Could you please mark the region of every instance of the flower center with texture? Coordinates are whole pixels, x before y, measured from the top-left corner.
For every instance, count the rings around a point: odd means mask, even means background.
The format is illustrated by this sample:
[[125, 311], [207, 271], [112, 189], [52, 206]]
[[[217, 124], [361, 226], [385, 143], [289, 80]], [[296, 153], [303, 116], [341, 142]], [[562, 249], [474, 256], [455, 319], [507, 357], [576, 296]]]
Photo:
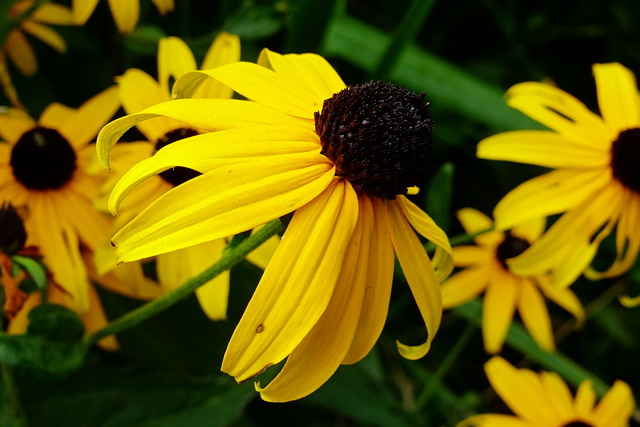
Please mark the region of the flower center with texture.
[[30, 190], [41, 190], [58, 189], [70, 181], [76, 168], [76, 155], [74, 150], [67, 140], [56, 130], [43, 127], [35, 127], [22, 135], [12, 149], [10, 163], [15, 179]]
[[[180, 166], [168, 169], [160, 173], [159, 176], [164, 180], [174, 186], [177, 186], [191, 179], [201, 175], [201, 173], [185, 167], [178, 167]], [[156, 151], [172, 143], [182, 139], [198, 135], [198, 132], [189, 128], [179, 128], [168, 132], [156, 142], [155, 147]]]
[[588, 423], [581, 421], [573, 421], [566, 423], [559, 427], [596, 427], [591, 424], [592, 423]]
[[512, 234], [506, 231], [504, 240], [499, 244], [496, 251], [496, 255], [499, 261], [506, 270], [510, 270], [505, 260], [516, 257], [522, 253], [529, 248], [530, 244], [527, 240], [511, 235]]
[[639, 194], [640, 194], [640, 168], [637, 167], [640, 160], [640, 128], [632, 128], [620, 132], [617, 139], [613, 142], [611, 150], [611, 164], [613, 176], [625, 186]]
[[428, 104], [424, 102], [425, 93], [418, 95], [395, 84], [374, 81], [349, 87], [335, 94], [324, 102], [322, 112], [315, 112], [315, 130], [321, 139], [322, 153], [336, 165], [336, 175], [349, 180], [356, 190], [373, 197], [394, 199], [397, 194], [407, 194], [407, 188], [417, 185], [427, 172], [427, 162], [431, 151], [433, 122], [429, 119]]
[[14, 207], [10, 205], [2, 205], [0, 208], [0, 252], [10, 255], [14, 254], [19, 250], [23, 248], [26, 242], [27, 234], [22, 220], [16, 211]]

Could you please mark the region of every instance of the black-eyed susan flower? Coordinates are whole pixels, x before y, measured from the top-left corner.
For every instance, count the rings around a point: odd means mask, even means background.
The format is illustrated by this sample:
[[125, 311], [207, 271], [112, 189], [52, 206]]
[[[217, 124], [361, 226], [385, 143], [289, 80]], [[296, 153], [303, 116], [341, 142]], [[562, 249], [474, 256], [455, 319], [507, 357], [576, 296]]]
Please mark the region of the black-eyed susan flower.
[[[117, 27], [120, 33], [129, 33], [134, 30], [138, 21], [140, 12], [140, 5], [139, 0], [109, 0], [109, 6]], [[99, 0], [73, 0], [72, 4], [73, 20], [76, 25], [84, 25], [94, 11]], [[174, 9], [174, 0], [151, 0], [162, 16]]]
[[107, 239], [110, 218], [95, 209], [93, 203], [106, 174], [95, 166], [95, 146], [90, 143], [102, 125], [110, 119], [120, 105], [116, 86], [93, 97], [76, 110], [56, 103], [47, 106], [37, 122], [19, 109], [7, 109], [0, 114], [0, 136], [4, 142], [0, 144], [0, 203], [10, 203], [23, 213], [27, 234], [27, 245], [38, 246], [44, 262], [52, 272], [57, 283], [66, 291], [67, 304], [80, 314], [89, 310], [89, 285], [87, 271], [81, 255], [81, 247], [94, 251]]
[[624, 427], [629, 425], [629, 420], [634, 410], [634, 398], [630, 387], [622, 381], [616, 381], [606, 395], [596, 405], [596, 395], [590, 381], [586, 380], [581, 383], [574, 398], [567, 384], [556, 373], [550, 372], [542, 372], [538, 374], [528, 369], [517, 369], [500, 357], [494, 357], [485, 364], [485, 372], [493, 388], [515, 415], [487, 414], [473, 416], [459, 423], [457, 427], [477, 426], [488, 427]]
[[[506, 94], [508, 104], [547, 126], [551, 130], [505, 132], [485, 139], [478, 146], [478, 156], [485, 159], [508, 160], [548, 167], [555, 170], [521, 184], [509, 193], [495, 208], [494, 216], [498, 229], [505, 229], [532, 218], [564, 213], [559, 219], [527, 252], [509, 262], [514, 272], [530, 275], [551, 269], [554, 283], [561, 286], [570, 284], [585, 270], [588, 277], [594, 279], [622, 274], [632, 266], [640, 249], [640, 177], [637, 166], [640, 155], [640, 100], [635, 78], [632, 72], [618, 63], [594, 64], [593, 68], [601, 117], [591, 112], [579, 101], [565, 92], [548, 84], [531, 82], [514, 85]], [[605, 272], [596, 271], [588, 267], [595, 255], [601, 240], [615, 228], [617, 258]]]
[[[32, 76], [37, 72], [38, 66], [36, 55], [27, 38], [25, 33], [38, 39], [60, 52], [66, 52], [66, 44], [63, 38], [48, 25], [72, 25], [72, 15], [70, 9], [62, 5], [51, 3], [40, 4], [34, 11], [29, 10], [34, 7], [35, 0], [22, 0], [13, 3], [9, 10], [9, 19], [16, 25], [9, 33], [0, 52], [0, 81], [7, 96], [13, 104], [19, 105], [18, 97], [12, 85], [6, 62], [7, 57], [25, 76]], [[25, 13], [30, 13], [25, 18]]]
[[[158, 57], [159, 82], [155, 81], [150, 75], [139, 69], [130, 69], [118, 78], [119, 93], [125, 111], [130, 114], [171, 99], [170, 80], [176, 80], [184, 74], [197, 68], [195, 58], [186, 43], [175, 37], [160, 39]], [[202, 131], [192, 127], [187, 123], [167, 118], [139, 123], [139, 130], [146, 136], [147, 141], [119, 145], [120, 153], [113, 161], [112, 173], [105, 187], [107, 195], [122, 174], [135, 164], [153, 155], [157, 150], [180, 139], [198, 134]], [[201, 272], [220, 257], [227, 243], [226, 238], [221, 238], [156, 256], [157, 277], [161, 288], [166, 291], [174, 289]], [[177, 167], [163, 172], [150, 178], [136, 188], [121, 206], [117, 223], [123, 225], [138, 214], [152, 202], [166, 192], [200, 174], [192, 169]], [[196, 293], [204, 312], [212, 319], [225, 319], [229, 288], [229, 272], [226, 271], [198, 289]], [[237, 36], [222, 32], [214, 41], [204, 58], [202, 69], [214, 68], [240, 59], [240, 41]], [[205, 87], [201, 87], [194, 96], [206, 98], [231, 98], [233, 91], [220, 83], [211, 80]], [[278, 243], [279, 237], [274, 237], [248, 258], [264, 268]], [[101, 272], [122, 267], [115, 267], [115, 260], [102, 256]]]
[[[580, 301], [570, 289], [552, 286], [548, 275], [523, 276], [513, 272], [506, 261], [519, 255], [540, 237], [545, 227], [545, 219], [537, 218], [505, 232], [494, 230], [477, 235], [474, 239], [477, 246], [460, 246], [453, 248], [454, 264], [464, 269], [450, 277], [444, 284], [442, 290], [444, 308], [452, 308], [464, 304], [484, 292], [482, 327], [485, 349], [490, 353], [500, 352], [513, 317], [517, 311], [534, 340], [543, 349], [551, 351], [555, 348], [550, 318], [542, 294], [574, 315], [579, 324], [583, 322], [585, 315]], [[457, 215], [466, 232], [472, 234], [491, 229], [494, 225], [490, 218], [475, 209], [466, 208], [459, 211]]]
[[[248, 100], [202, 99], [177, 99], [112, 122], [100, 132], [98, 149], [106, 163], [108, 150], [130, 126], [153, 117], [170, 117], [212, 132], [185, 138], [161, 149], [151, 158], [136, 165], [120, 180], [110, 198], [110, 209], [115, 212], [130, 189], [150, 176], [180, 165], [202, 173], [160, 197], [113, 238], [120, 261], [139, 259], [242, 232], [295, 211], [285, 233], [228, 345], [221, 370], [244, 382], [288, 357], [286, 364], [274, 380], [260, 391], [264, 400], [286, 401], [304, 397], [322, 385], [341, 364], [355, 363], [369, 352], [383, 328], [389, 303], [395, 250], [429, 333], [425, 343], [415, 346], [398, 344], [400, 353], [411, 360], [425, 356], [440, 324], [442, 306], [439, 283], [452, 269], [451, 250], [446, 235], [424, 212], [406, 198], [407, 190], [422, 179], [432, 140], [432, 125], [424, 98], [393, 84], [375, 82], [348, 87], [324, 58], [313, 54], [283, 55], [265, 50], [256, 64], [238, 62], [207, 71], [189, 73], [176, 83], [178, 93], [193, 92], [199, 83], [211, 77], [235, 90]], [[432, 264], [412, 227], [437, 246]]]

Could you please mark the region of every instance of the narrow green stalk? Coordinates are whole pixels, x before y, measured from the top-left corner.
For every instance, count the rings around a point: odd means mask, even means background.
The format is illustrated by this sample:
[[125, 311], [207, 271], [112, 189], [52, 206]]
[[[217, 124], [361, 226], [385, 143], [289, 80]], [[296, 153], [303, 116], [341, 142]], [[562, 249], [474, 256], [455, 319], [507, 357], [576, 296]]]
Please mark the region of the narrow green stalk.
[[[472, 242], [474, 238], [478, 236], [494, 230], [492, 226], [491, 228], [484, 229], [474, 233], [465, 233], [454, 236], [449, 238], [450, 244], [453, 247], [461, 245]], [[428, 253], [432, 253], [436, 249], [436, 245], [429, 241], [424, 245], [425, 249]]]
[[441, 384], [442, 380], [449, 371], [462, 352], [477, 329], [475, 325], [469, 323], [464, 331], [444, 360], [416, 399], [415, 404], [415, 411], [420, 412], [424, 408], [431, 397], [436, 390]]
[[21, 406], [15, 381], [11, 367], [4, 363], [0, 363], [0, 369], [2, 377], [2, 381], [4, 386], [4, 393], [6, 396], [7, 403], [10, 413], [10, 417], [13, 427], [27, 427], [27, 420]]
[[160, 297], [153, 300], [113, 321], [103, 328], [91, 334], [85, 335], [84, 342], [88, 345], [94, 343], [107, 336], [119, 333], [136, 325], [164, 310], [191, 294], [198, 288], [223, 272], [231, 268], [242, 260], [248, 254], [274, 235], [282, 231], [284, 227], [278, 218], [267, 224], [253, 235], [245, 239], [232, 249], [224, 252], [222, 258], [217, 262], [197, 276], [188, 280], [180, 287]]

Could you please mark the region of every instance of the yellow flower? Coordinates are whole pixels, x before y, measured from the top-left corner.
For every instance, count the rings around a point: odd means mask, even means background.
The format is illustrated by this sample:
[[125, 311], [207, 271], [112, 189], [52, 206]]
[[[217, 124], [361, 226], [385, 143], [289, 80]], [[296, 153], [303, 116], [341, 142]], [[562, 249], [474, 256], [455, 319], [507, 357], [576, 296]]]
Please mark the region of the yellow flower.
[[[178, 37], [160, 39], [158, 57], [159, 83], [143, 71], [136, 69], [127, 70], [124, 75], [118, 78], [119, 93], [125, 111], [131, 115], [161, 102], [170, 100], [170, 79], [176, 80], [184, 74], [197, 68], [195, 59], [188, 46]], [[111, 176], [105, 188], [108, 194], [125, 171], [135, 164], [151, 156], [159, 149], [184, 137], [200, 133], [186, 123], [168, 118], [140, 123], [138, 127], [148, 141], [121, 144], [118, 160], [114, 160]], [[160, 255], [156, 259], [158, 280], [162, 289], [171, 290], [183, 284], [185, 280], [195, 276], [220, 258], [227, 242], [224, 237]], [[174, 168], [150, 178], [135, 189], [120, 208], [118, 223], [124, 225], [160, 196], [181, 183], [198, 175], [194, 170], [183, 168]], [[196, 291], [202, 308], [209, 317], [216, 320], [226, 318], [226, 314], [229, 286], [229, 272], [226, 271]], [[237, 36], [222, 32], [213, 42], [203, 61], [202, 70], [240, 60], [240, 41]], [[194, 96], [208, 98], [231, 98], [233, 90], [212, 80], [206, 87], [201, 87]], [[278, 243], [279, 239], [274, 237], [248, 258], [264, 268]], [[104, 257], [100, 272], [115, 268], [115, 260]]]
[[494, 357], [485, 364], [485, 371], [490, 382], [495, 391], [516, 415], [489, 414], [473, 416], [459, 423], [457, 427], [475, 426], [490, 427], [623, 427], [629, 425], [629, 419], [634, 410], [634, 399], [630, 387], [622, 381], [616, 381], [612, 387], [596, 406], [596, 396], [590, 381], [582, 381], [574, 398], [564, 381], [554, 372], [543, 372], [537, 374], [527, 369], [517, 369], [500, 357]]
[[81, 255], [81, 246], [94, 251], [108, 238], [109, 218], [94, 209], [93, 201], [97, 196], [100, 185], [106, 175], [95, 168], [95, 147], [90, 142], [102, 125], [110, 119], [120, 105], [116, 87], [112, 87], [95, 96], [77, 109], [73, 109], [54, 102], [46, 108], [37, 122], [18, 109], [7, 109], [0, 116], [0, 137], [7, 143], [0, 143], [0, 204], [9, 203], [25, 213], [24, 219], [28, 237], [27, 245], [38, 246], [44, 258], [44, 262], [53, 273], [56, 281], [66, 292], [67, 304], [80, 314], [89, 310], [89, 282], [86, 268]]
[[[548, 275], [522, 276], [513, 272], [507, 264], [507, 260], [519, 255], [538, 239], [543, 232], [545, 223], [544, 219], [535, 219], [506, 232], [492, 230], [474, 237], [477, 246], [461, 246], [453, 248], [454, 264], [465, 269], [450, 277], [444, 284], [442, 290], [444, 308], [452, 308], [466, 303], [484, 291], [482, 329], [485, 348], [488, 353], [498, 353], [501, 349], [514, 313], [518, 311], [525, 325], [538, 345], [547, 351], [555, 350], [551, 322], [542, 294], [573, 314], [580, 325], [584, 320], [585, 314], [580, 301], [570, 289], [552, 286]], [[475, 209], [467, 208], [459, 211], [457, 215], [466, 232], [472, 234], [493, 228], [492, 220]]]
[[[438, 280], [447, 276], [452, 268], [451, 251], [446, 235], [428, 216], [403, 195], [421, 178], [431, 142], [431, 124], [423, 98], [395, 85], [376, 82], [347, 88], [333, 68], [320, 55], [282, 55], [265, 50], [256, 64], [238, 62], [207, 71], [189, 73], [176, 83], [178, 93], [191, 92], [210, 76], [234, 89], [249, 100], [177, 99], [112, 122], [100, 132], [98, 150], [106, 164], [109, 149], [128, 128], [145, 119], [164, 115], [212, 132], [177, 141], [131, 169], [116, 186], [110, 200], [110, 209], [115, 212], [125, 196], [138, 182], [174, 166], [193, 168], [203, 174], [165, 193], [112, 238], [120, 261], [134, 260], [242, 232], [295, 211], [285, 233], [228, 345], [221, 369], [241, 381], [246, 381], [289, 356], [278, 376], [265, 388], [258, 387], [264, 400], [285, 401], [302, 398], [320, 387], [341, 364], [353, 364], [370, 352], [385, 322], [390, 296], [395, 250], [428, 330], [427, 342], [417, 346], [398, 344], [401, 355], [414, 360], [425, 355], [441, 322], [441, 298]], [[435, 269], [411, 226], [438, 246], [434, 258]]]
[[34, 0], [21, 0], [12, 4], [9, 13], [9, 19], [17, 23], [15, 27], [11, 30], [0, 52], [0, 80], [7, 96], [14, 105], [19, 105], [16, 92], [12, 85], [6, 64], [7, 56], [25, 76], [33, 76], [37, 71], [38, 65], [35, 53], [24, 33], [28, 34], [39, 39], [59, 52], [66, 52], [66, 43], [61, 36], [46, 24], [61, 25], [72, 25], [72, 19], [71, 12], [67, 7], [52, 3], [46, 3], [39, 6], [24, 19], [23, 15], [34, 6]]
[[[484, 139], [478, 146], [478, 156], [486, 159], [509, 160], [549, 167], [555, 170], [525, 182], [510, 192], [496, 207], [494, 215], [498, 229], [506, 229], [533, 218], [563, 213], [557, 222], [527, 251], [520, 257], [514, 259], [508, 264], [519, 274], [530, 275], [552, 270], [554, 283], [560, 286], [570, 285], [585, 269], [587, 277], [594, 279], [622, 274], [632, 266], [640, 249], [640, 175], [637, 163], [640, 158], [640, 98], [633, 73], [619, 63], [593, 65], [601, 117], [591, 112], [579, 101], [565, 92], [547, 84], [531, 82], [515, 85], [506, 94], [508, 104], [547, 126], [552, 130], [507, 132]], [[602, 239], [607, 236], [616, 225], [617, 260], [604, 272], [598, 272], [588, 267], [595, 255]]]
[[[109, 6], [115, 22], [120, 33], [129, 33], [134, 30], [139, 18], [140, 6], [139, 0], [109, 0]], [[84, 25], [91, 15], [97, 6], [98, 0], [72, 0], [73, 21], [77, 25]], [[162, 16], [174, 9], [174, 0], [151, 0]]]

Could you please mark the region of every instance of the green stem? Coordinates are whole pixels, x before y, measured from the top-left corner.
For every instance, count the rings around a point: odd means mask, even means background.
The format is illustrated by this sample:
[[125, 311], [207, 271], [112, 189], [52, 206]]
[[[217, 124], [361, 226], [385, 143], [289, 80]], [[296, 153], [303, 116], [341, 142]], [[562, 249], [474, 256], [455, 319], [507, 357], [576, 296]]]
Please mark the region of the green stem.
[[27, 427], [27, 421], [21, 406], [15, 381], [11, 367], [4, 363], [0, 363], [0, 369], [8, 406], [13, 427]]
[[236, 246], [225, 252], [220, 260], [197, 276], [186, 281], [182, 286], [155, 299], [132, 311], [127, 313], [96, 332], [86, 335], [84, 339], [85, 344], [90, 345], [110, 335], [116, 334], [137, 325], [145, 320], [166, 309], [191, 294], [199, 287], [203, 285], [221, 273], [231, 268], [242, 260], [248, 254], [274, 235], [282, 231], [284, 227], [278, 218], [267, 224], [253, 235], [245, 239]]
[[[494, 230], [494, 227], [481, 230], [474, 233], [465, 233], [454, 236], [449, 239], [451, 247], [453, 247], [472, 242], [475, 237]], [[429, 241], [424, 246], [427, 252], [431, 253], [435, 250], [436, 246], [435, 244]]]

